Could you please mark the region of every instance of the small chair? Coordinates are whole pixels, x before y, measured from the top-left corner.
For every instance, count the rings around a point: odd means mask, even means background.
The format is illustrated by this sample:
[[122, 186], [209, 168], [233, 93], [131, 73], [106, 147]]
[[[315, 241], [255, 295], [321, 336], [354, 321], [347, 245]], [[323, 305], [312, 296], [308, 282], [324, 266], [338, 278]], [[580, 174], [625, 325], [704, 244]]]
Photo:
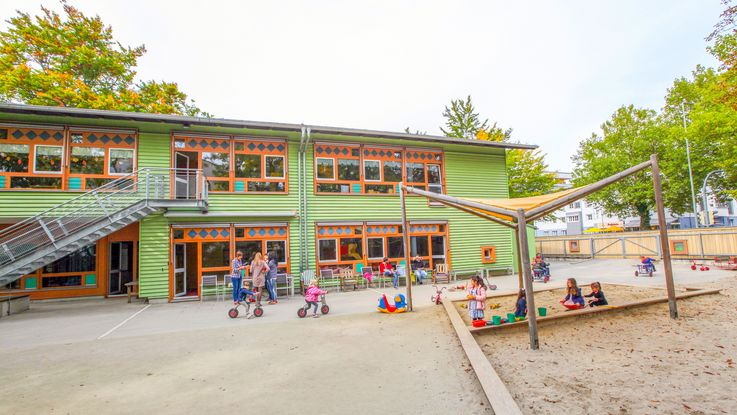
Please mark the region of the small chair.
[[304, 294], [309, 283], [312, 279], [316, 279], [316, 275], [314, 270], [306, 270], [301, 273], [300, 283], [301, 287], [301, 293]]
[[447, 264], [436, 264], [435, 272], [434, 270], [432, 277], [433, 284], [449, 284], [451, 280], [451, 276], [449, 272], [448, 273], [448, 268]]
[[352, 286], [353, 290], [357, 289], [358, 280], [356, 276], [351, 268], [341, 268], [340, 271], [340, 286], [342, 291], [348, 286]]
[[204, 296], [204, 287], [214, 287], [214, 291], [217, 301], [219, 296], [222, 296], [223, 302], [225, 298], [225, 282], [220, 279], [218, 275], [204, 275], [201, 277], [200, 294], [200, 301], [202, 301]]
[[318, 285], [322, 288], [327, 288], [330, 286], [336, 286], [340, 291], [340, 281], [339, 277], [336, 277], [333, 269], [324, 269], [320, 271], [320, 276]]
[[294, 296], [294, 278], [291, 274], [281, 273], [277, 274], [275, 282], [275, 290], [277, 290], [277, 295], [279, 289], [283, 289], [287, 291], [287, 296]]

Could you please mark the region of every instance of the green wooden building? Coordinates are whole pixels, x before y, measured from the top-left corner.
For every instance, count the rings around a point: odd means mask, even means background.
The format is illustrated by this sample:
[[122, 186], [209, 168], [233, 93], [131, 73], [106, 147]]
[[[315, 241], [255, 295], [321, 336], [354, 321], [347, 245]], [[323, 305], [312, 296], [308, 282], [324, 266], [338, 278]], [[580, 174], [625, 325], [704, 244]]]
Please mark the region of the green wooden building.
[[[386, 256], [397, 262], [404, 259], [398, 185], [401, 181], [411, 186], [461, 197], [508, 197], [505, 151], [511, 148], [531, 149], [535, 146], [378, 131], [291, 124], [9, 104], [0, 104], [0, 291], [7, 293], [27, 293], [35, 299], [81, 296], [112, 296], [124, 293], [126, 283], [137, 280], [141, 298], [173, 300], [199, 298], [203, 275], [227, 276], [231, 254], [240, 249], [248, 257], [256, 252], [276, 251], [282, 272], [298, 275], [304, 270], [355, 268], [357, 264], [376, 265]], [[513, 235], [509, 229], [457, 210], [430, 203], [424, 198], [407, 197], [412, 256], [419, 254], [433, 267], [443, 263], [455, 270], [491, 268], [503, 273], [515, 268]]]

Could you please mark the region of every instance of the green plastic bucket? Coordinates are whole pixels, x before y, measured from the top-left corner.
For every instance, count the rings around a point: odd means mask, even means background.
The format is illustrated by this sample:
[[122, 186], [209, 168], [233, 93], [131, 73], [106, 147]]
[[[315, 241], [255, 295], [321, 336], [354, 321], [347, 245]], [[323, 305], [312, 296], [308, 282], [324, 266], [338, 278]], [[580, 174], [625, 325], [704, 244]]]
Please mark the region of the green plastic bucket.
[[492, 325], [500, 325], [501, 323], [501, 316], [494, 315], [492, 318]]
[[539, 307], [538, 310], [538, 315], [541, 317], [545, 317], [547, 314], [547, 308], [543, 307]]
[[514, 313], [508, 313], [507, 316], [507, 321], [511, 323], [516, 321], [516, 318]]

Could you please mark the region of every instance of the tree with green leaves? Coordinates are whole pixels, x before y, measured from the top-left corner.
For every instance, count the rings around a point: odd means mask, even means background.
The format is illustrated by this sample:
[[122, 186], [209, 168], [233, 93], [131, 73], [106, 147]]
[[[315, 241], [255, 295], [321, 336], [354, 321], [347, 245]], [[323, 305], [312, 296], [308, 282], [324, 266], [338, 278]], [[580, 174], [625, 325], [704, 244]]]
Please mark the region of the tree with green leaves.
[[125, 47], [114, 40], [112, 28], [105, 25], [99, 16], [90, 17], [62, 0], [63, 15], [43, 7], [40, 15], [34, 16], [20, 11], [6, 21], [9, 29], [0, 33], [0, 100], [40, 105], [61, 106], [197, 116], [210, 116], [202, 111], [178, 88], [177, 83], [135, 80], [137, 59], [146, 52], [145, 46]]
[[[519, 197], [534, 196], [551, 192], [556, 184], [555, 175], [547, 171], [543, 153], [538, 150], [532, 151], [514, 149], [506, 151], [506, 159], [510, 197]], [[470, 94], [466, 99], [452, 100], [450, 107], [446, 106], [443, 115], [446, 120], [445, 127], [440, 128], [446, 136], [460, 138], [507, 142], [511, 140], [512, 129], [503, 129], [495, 122], [490, 125], [488, 119], [482, 121], [472, 102]]]
[[[601, 127], [602, 135], [595, 134], [580, 143], [580, 147], [573, 159], [575, 165], [574, 172], [574, 185], [579, 186], [589, 184], [615, 174], [627, 168], [648, 160], [653, 153], [661, 156], [668, 152], [670, 143], [664, 141], [663, 129], [654, 110], [637, 108], [631, 105], [620, 107]], [[650, 212], [655, 204], [652, 181], [649, 172], [639, 172], [601, 190], [589, 196], [587, 200], [604, 208], [607, 212], [621, 217], [636, 216], [640, 217], [640, 230], [650, 229]], [[670, 184], [667, 174], [664, 180], [664, 188]]]

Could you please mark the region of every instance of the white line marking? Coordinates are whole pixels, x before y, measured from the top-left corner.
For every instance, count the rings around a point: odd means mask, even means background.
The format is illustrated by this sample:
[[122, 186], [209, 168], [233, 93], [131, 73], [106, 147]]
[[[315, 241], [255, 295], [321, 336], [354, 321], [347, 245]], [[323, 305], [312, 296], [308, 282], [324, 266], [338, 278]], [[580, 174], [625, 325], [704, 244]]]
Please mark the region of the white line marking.
[[114, 331], [119, 328], [132, 319], [144, 311], [152, 305], [150, 304], [149, 304], [126, 319], [103, 334], [96, 339], [99, 340], [105, 337], [110, 334]]

